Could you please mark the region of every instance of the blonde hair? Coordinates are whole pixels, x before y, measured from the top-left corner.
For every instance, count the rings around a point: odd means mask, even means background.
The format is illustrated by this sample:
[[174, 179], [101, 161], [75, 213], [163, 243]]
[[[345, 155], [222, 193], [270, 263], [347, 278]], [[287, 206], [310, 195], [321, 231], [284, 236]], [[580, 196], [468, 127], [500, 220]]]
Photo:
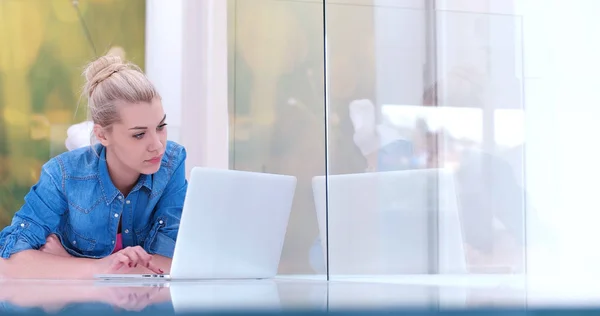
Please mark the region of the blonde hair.
[[121, 101], [132, 103], [150, 102], [155, 98], [161, 98], [154, 86], [138, 66], [131, 63], [126, 63], [122, 61], [121, 57], [114, 55], [105, 55], [87, 65], [83, 74], [86, 80], [83, 91], [88, 100], [88, 111], [89, 119], [103, 127], [110, 127], [111, 125], [120, 121], [119, 113], [116, 102]]

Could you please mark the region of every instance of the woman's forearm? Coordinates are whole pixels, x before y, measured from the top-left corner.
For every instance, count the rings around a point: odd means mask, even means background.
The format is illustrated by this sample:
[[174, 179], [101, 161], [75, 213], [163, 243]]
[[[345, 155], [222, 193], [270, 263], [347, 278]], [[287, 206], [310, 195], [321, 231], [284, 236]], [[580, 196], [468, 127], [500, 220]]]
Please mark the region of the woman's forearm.
[[[20, 279], [92, 279], [94, 275], [101, 272], [94, 271], [94, 259], [57, 256], [36, 250], [26, 250], [21, 252], [14, 254], [8, 259], [0, 259], [0, 277]], [[171, 264], [172, 259], [158, 255], [154, 255], [152, 260], [155, 265], [161, 267], [165, 274], [170, 272]], [[149, 274], [154, 273], [145, 267], [139, 266], [135, 267], [124, 267], [120, 269], [118, 273], [127, 274]]]
[[94, 273], [94, 259], [67, 257], [57, 256], [36, 250], [26, 250], [12, 255], [9, 259], [0, 259], [0, 276], [7, 278], [32, 279], [89, 279], [93, 277]]

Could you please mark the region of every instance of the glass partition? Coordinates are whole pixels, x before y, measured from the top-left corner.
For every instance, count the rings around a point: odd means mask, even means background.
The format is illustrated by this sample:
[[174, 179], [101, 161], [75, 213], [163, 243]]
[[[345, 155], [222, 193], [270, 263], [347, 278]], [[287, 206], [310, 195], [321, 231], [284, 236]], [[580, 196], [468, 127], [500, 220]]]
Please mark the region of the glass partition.
[[323, 62], [323, 6], [321, 1], [239, 0], [229, 0], [229, 93], [230, 129], [230, 169], [292, 175], [297, 177], [297, 185], [279, 269], [279, 274], [326, 274], [323, 253], [319, 249], [317, 241], [319, 234], [314, 203], [324, 205], [324, 197], [315, 201], [312, 191], [312, 177], [325, 174], [325, 146]]
[[442, 11], [434, 10], [433, 1], [358, 1], [326, 0], [327, 60], [327, 132], [328, 176], [313, 179], [315, 200], [327, 200], [327, 204], [317, 205], [322, 251], [331, 278], [372, 275], [495, 273], [520, 273], [524, 272], [525, 226], [525, 198], [523, 174], [524, 119], [523, 110], [521, 20], [515, 16]]
[[[517, 16], [443, 11], [435, 10], [433, 1], [336, 0], [324, 1], [229, 0], [230, 45], [230, 167], [234, 169], [296, 175], [298, 184], [280, 267], [280, 274], [328, 274], [333, 278], [346, 276], [417, 274], [522, 273], [524, 269], [526, 195], [524, 191], [523, 164], [524, 128], [522, 74], [521, 19]], [[328, 38], [325, 52], [323, 33]]]

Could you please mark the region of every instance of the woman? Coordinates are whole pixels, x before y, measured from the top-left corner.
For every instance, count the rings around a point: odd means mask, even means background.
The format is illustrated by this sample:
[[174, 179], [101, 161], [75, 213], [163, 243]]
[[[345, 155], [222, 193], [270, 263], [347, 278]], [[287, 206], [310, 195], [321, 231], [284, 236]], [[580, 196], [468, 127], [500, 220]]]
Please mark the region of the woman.
[[10, 278], [91, 278], [96, 273], [165, 273], [169, 271], [187, 186], [184, 166], [186, 153], [183, 147], [167, 140], [166, 119], [160, 96], [151, 82], [135, 65], [121, 62], [120, 57], [107, 55], [89, 64], [84, 73], [87, 81], [83, 90], [88, 100], [90, 116], [94, 123], [93, 132], [98, 144], [64, 153], [52, 159], [44, 165], [38, 182], [25, 197], [25, 203], [15, 215], [10, 225], [0, 232], [0, 275]]

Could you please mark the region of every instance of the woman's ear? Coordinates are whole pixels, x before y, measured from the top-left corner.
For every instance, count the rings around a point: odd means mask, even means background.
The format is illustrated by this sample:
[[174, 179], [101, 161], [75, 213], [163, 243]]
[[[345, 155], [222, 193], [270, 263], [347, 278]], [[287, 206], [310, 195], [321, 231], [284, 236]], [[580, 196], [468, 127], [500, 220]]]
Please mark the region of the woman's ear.
[[93, 131], [96, 138], [102, 145], [106, 147], [107, 146], [109, 145], [109, 141], [107, 137], [107, 132], [103, 127], [98, 124], [94, 124]]

